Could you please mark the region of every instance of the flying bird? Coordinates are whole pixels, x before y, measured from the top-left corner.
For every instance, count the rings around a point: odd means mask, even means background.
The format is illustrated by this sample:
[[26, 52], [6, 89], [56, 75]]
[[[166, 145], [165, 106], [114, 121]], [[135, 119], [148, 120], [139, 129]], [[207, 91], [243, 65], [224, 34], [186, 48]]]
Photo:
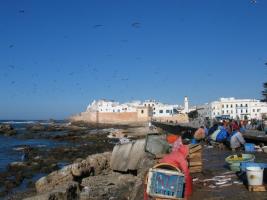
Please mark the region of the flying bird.
[[26, 10], [23, 9], [19, 10], [19, 13], [25, 13], [25, 11]]
[[105, 26], [101, 24], [97, 24], [92, 27], [94, 28], [99, 28]]
[[13, 48], [15, 46], [11, 44], [10, 46], [9, 44], [9, 48]]
[[256, 4], [257, 2], [257, 0], [251, 0], [251, 4], [252, 3]]
[[15, 69], [15, 66], [13, 65], [9, 65], [7, 66], [11, 69]]
[[134, 22], [130, 25], [134, 28], [140, 28], [141, 25], [142, 24], [138, 22]]

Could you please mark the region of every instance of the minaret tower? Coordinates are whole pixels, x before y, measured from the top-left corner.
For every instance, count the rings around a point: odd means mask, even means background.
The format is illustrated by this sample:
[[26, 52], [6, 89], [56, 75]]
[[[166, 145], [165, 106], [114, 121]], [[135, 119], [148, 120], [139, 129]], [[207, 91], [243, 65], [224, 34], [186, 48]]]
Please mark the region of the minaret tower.
[[189, 112], [189, 101], [187, 96], [185, 96], [184, 101], [184, 112], [187, 113]]

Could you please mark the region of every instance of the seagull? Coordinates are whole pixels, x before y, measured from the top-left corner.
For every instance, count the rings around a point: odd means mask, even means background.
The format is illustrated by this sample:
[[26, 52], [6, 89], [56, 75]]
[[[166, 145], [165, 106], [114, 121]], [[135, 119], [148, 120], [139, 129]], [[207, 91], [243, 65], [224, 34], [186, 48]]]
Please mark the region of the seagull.
[[92, 27], [94, 28], [99, 28], [105, 26], [101, 24], [97, 24]]
[[134, 22], [130, 25], [135, 28], [140, 28], [141, 23], [137, 22]]
[[25, 13], [25, 10], [21, 9], [20, 11], [19, 9], [19, 13]]
[[15, 69], [15, 66], [13, 65], [9, 65], [7, 66], [11, 69]]

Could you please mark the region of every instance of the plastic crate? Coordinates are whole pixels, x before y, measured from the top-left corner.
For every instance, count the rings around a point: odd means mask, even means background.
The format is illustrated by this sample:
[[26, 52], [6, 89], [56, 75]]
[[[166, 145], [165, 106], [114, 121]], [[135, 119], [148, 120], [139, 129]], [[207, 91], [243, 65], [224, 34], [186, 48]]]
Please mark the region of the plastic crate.
[[241, 171], [246, 171], [246, 168], [249, 167], [255, 167], [266, 168], [267, 170], [267, 163], [262, 163], [248, 162], [242, 162], [244, 163], [240, 163], [240, 167]]
[[255, 150], [255, 144], [251, 143], [245, 143], [244, 147], [245, 145], [245, 151], [250, 152], [254, 152]]
[[157, 168], [156, 169], [151, 168], [149, 171], [148, 176], [147, 190], [147, 194], [153, 197], [163, 198], [174, 199], [179, 199], [183, 198], [185, 180], [184, 175], [183, 173], [176, 171]]

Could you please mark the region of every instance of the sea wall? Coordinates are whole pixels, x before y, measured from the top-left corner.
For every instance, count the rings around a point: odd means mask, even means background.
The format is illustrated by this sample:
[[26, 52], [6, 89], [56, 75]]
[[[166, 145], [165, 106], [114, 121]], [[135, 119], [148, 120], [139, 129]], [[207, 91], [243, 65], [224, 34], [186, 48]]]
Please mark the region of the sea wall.
[[188, 115], [186, 114], [179, 114], [175, 115], [167, 117], [153, 117], [152, 119], [156, 121], [163, 122], [178, 123], [188, 123], [189, 121]]
[[150, 118], [146, 117], [139, 117], [137, 112], [127, 112], [115, 113], [111, 113], [105, 112], [107, 113], [97, 112], [84, 112], [77, 115], [70, 117], [70, 120], [73, 121], [82, 121], [90, 123], [94, 123], [111, 124], [126, 124], [141, 123], [148, 122]]

